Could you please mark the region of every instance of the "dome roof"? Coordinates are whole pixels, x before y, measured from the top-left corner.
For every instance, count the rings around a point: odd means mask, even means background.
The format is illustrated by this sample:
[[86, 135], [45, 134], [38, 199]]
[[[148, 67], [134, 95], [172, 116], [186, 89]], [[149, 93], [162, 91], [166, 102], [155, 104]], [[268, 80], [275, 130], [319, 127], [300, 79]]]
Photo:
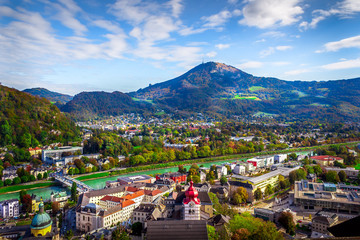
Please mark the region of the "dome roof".
[[31, 223], [31, 229], [43, 229], [51, 225], [52, 225], [52, 221], [48, 213], [41, 211], [39, 212], [41, 213], [36, 214]]
[[186, 190], [185, 194], [186, 198], [184, 198], [183, 202], [184, 204], [188, 204], [191, 201], [195, 202], [195, 204], [200, 204], [200, 199], [196, 198], [198, 197], [198, 192], [194, 186], [193, 187], [193, 182], [191, 179], [190, 183], [190, 187]]

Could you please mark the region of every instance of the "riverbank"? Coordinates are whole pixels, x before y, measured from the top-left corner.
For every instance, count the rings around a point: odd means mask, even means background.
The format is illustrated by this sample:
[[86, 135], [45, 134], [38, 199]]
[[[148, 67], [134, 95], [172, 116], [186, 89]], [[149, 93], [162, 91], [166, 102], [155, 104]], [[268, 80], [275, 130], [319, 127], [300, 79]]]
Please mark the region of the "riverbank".
[[247, 158], [251, 157], [267, 155], [288, 153], [306, 151], [310, 151], [315, 150], [319, 148], [326, 147], [333, 145], [346, 145], [350, 146], [352, 145], [356, 145], [360, 142], [354, 142], [350, 143], [346, 143], [332, 144], [318, 146], [289, 149], [272, 151], [258, 152], [242, 154], [236, 154], [224, 156], [220, 156], [207, 158], [201, 158], [185, 160], [172, 162], [155, 164], [138, 166], [136, 167], [130, 167], [123, 170], [100, 173], [89, 174], [85, 176], [74, 177], [78, 180], [82, 181], [89, 180], [97, 178], [105, 178], [111, 176], [140, 172], [151, 170], [162, 169], [174, 167], [178, 167], [180, 165], [186, 166], [194, 164], [194, 163], [199, 164], [203, 163], [220, 161], [225, 160], [237, 160], [240, 158]]
[[22, 190], [28, 190], [41, 188], [54, 186], [57, 185], [55, 182], [41, 182], [39, 183], [29, 184], [9, 186], [4, 187], [0, 188], [0, 195], [6, 194], [19, 192]]

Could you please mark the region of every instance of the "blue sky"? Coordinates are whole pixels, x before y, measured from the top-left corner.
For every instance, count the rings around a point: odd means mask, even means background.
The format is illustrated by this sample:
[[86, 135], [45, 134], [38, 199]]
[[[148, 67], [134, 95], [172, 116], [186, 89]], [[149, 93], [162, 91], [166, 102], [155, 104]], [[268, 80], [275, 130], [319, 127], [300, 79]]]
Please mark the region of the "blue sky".
[[161, 0], [157, 1], [127, 0], [0, 0], [0, 81], [4, 85], [14, 87], [21, 90], [34, 87], [43, 87], [63, 93], [74, 94], [84, 91], [117, 91], [128, 92], [176, 77], [204, 61], [215, 61], [231, 65], [256, 76], [275, 77], [286, 80], [330, 80], [360, 77], [360, 0], [183, 0]]

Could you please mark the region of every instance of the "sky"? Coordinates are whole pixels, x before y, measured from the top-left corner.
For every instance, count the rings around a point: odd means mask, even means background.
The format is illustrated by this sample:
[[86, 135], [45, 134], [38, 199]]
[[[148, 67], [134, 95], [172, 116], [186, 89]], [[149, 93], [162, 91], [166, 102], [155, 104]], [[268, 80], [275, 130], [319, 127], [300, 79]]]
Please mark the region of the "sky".
[[128, 92], [177, 77], [202, 62], [214, 61], [231, 65], [256, 76], [275, 77], [285, 80], [314, 81], [344, 79], [360, 77], [360, 0], [157, 0], [0, 0], [0, 82], [4, 85], [22, 90], [27, 88], [42, 87], [50, 90], [73, 95], [83, 91], [117, 91]]

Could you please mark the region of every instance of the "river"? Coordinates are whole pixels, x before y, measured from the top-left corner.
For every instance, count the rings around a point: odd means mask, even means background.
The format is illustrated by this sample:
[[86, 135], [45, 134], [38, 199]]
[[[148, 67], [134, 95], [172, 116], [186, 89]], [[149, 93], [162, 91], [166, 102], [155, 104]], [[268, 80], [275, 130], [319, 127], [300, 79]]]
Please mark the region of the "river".
[[[144, 174], [148, 175], [153, 174], [169, 172], [176, 172], [178, 169], [178, 167], [169, 167], [171, 168], [158, 169], [140, 172], [111, 176], [104, 178], [95, 179], [89, 180], [84, 180], [83, 182], [92, 187], [96, 189], [100, 189], [105, 187], [107, 181], [116, 180], [120, 176], [130, 176]], [[26, 190], [29, 195], [34, 194], [46, 200], [50, 199], [51, 193], [54, 192], [66, 191], [70, 192], [68, 188], [66, 188], [59, 186], [51, 186], [53, 187], [48, 187], [30, 190]], [[250, 158], [240, 158], [238, 159], [228, 160], [224, 160], [212, 162], [200, 163], [198, 165], [202, 165], [205, 167], [209, 167], [214, 164], [220, 164], [228, 162], [233, 162], [238, 160], [244, 161]], [[0, 201], [16, 198], [19, 198], [19, 192], [14, 193], [4, 194], [0, 195]], [[296, 154], [308, 154], [312, 151], [305, 151], [303, 152], [296, 152]], [[187, 169], [191, 166], [187, 166], [186, 165]]]

